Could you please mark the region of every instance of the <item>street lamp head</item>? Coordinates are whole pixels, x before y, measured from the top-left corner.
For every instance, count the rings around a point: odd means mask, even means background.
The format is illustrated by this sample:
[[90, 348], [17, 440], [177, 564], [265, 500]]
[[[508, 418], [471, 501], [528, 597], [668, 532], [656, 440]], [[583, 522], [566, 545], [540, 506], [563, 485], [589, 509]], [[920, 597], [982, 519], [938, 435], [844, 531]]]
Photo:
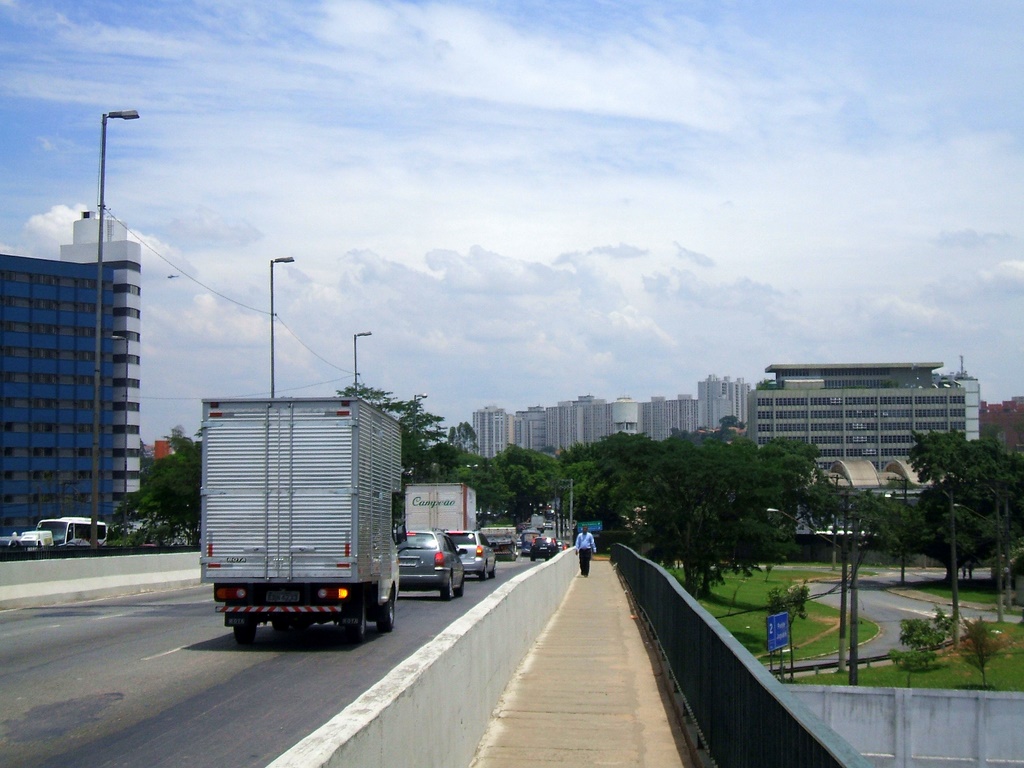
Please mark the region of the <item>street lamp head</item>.
[[270, 263], [292, 263], [295, 261], [294, 257], [287, 256], [285, 257], [281, 257], [273, 259]]
[[373, 332], [366, 331], [368, 332], [361, 332], [354, 334], [354, 337], [358, 338], [359, 337], [364, 337], [371, 336]]
[[106, 117], [128, 120], [138, 119], [140, 116], [136, 110], [124, 110], [120, 111], [114, 111], [107, 113]]

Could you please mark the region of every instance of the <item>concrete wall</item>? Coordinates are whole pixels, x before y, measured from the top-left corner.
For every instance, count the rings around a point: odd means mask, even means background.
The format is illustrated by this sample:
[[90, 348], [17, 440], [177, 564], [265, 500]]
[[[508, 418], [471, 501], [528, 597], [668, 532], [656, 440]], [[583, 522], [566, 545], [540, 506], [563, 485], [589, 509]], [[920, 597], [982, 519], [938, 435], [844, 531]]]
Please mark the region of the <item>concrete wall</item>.
[[879, 768], [954, 768], [970, 766], [978, 768], [1024, 766], [1024, 694], [974, 691], [845, 687], [792, 685], [786, 688]]
[[478, 744], [490, 722], [493, 709], [518, 666], [563, 599], [578, 569], [574, 550], [567, 550], [540, 566], [525, 572], [503, 585], [400, 665], [326, 724], [274, 761], [268, 768], [393, 768], [397, 766], [469, 766]]
[[87, 599], [168, 589], [200, 584], [199, 552], [169, 553], [124, 556], [80, 557], [61, 559], [6, 562], [0, 563], [0, 609], [61, 604]]

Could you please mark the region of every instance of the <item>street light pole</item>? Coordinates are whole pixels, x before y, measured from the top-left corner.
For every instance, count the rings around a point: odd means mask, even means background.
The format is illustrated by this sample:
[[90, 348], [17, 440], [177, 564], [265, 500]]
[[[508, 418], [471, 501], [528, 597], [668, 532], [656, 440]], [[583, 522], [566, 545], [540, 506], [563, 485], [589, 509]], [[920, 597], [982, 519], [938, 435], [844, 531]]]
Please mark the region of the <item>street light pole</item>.
[[950, 529], [950, 553], [952, 616], [952, 640], [954, 648], [959, 648], [960, 634], [960, 622], [958, 576], [956, 529], [956, 520], [955, 509], [958, 505], [954, 503], [952, 492], [948, 493], [949, 503]]
[[93, 397], [92, 449], [91, 464], [91, 507], [90, 546], [94, 549], [98, 548], [98, 526], [100, 483], [101, 411], [103, 291], [103, 256], [104, 234], [106, 130], [108, 118], [128, 120], [138, 119], [140, 114], [135, 110], [104, 112], [101, 123], [101, 147], [98, 214], [97, 271], [95, 305]]
[[295, 261], [293, 257], [288, 256], [270, 260], [270, 304], [271, 326], [270, 365], [271, 382], [270, 395], [272, 400], [275, 396], [275, 347], [274, 328], [275, 320], [274, 297], [274, 265], [281, 263], [292, 263]]
[[355, 395], [359, 397], [358, 380], [357, 341], [359, 337], [364, 337], [371, 336], [372, 332], [367, 331], [353, 334], [353, 366]]

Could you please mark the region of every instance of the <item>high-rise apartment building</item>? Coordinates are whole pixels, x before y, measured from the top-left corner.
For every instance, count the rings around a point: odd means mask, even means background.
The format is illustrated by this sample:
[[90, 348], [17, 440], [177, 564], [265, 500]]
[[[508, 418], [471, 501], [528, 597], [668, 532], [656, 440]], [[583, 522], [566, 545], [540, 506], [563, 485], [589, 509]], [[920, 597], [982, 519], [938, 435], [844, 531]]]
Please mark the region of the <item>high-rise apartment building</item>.
[[514, 420], [505, 410], [496, 406], [489, 406], [474, 412], [472, 424], [476, 436], [479, 455], [486, 458], [492, 458], [506, 449], [512, 441]]
[[728, 376], [721, 379], [712, 373], [706, 380], [698, 382], [698, 427], [713, 430], [719, 429], [722, 419], [728, 416], [736, 417], [740, 422], [747, 422], [747, 409], [750, 387], [742, 378], [732, 381]]
[[[74, 226], [73, 245], [61, 246], [61, 261], [0, 254], [0, 462], [0, 527], [5, 533], [34, 526], [39, 519], [67, 515], [91, 516], [93, 421], [93, 381], [95, 362], [97, 220], [86, 214]], [[109, 220], [105, 240], [100, 372], [101, 388], [99, 518], [109, 521], [122, 495], [138, 488], [140, 445], [139, 418], [140, 245], [128, 241], [123, 225]]]
[[525, 411], [517, 411], [513, 420], [514, 424], [513, 443], [518, 446], [526, 449], [542, 452], [548, 450], [547, 432], [546, 428], [547, 418], [547, 409], [539, 405], [530, 407]]
[[867, 459], [880, 471], [893, 460], [908, 459], [914, 432], [963, 432], [969, 440], [978, 438], [980, 393], [979, 381], [963, 373], [943, 376], [935, 372], [943, 363], [824, 364], [772, 365], [765, 369], [776, 377], [771, 387], [752, 391], [749, 397], [748, 436], [761, 445], [777, 437], [797, 440], [816, 445], [820, 452], [819, 466], [827, 470], [836, 459]]
[[653, 440], [662, 441], [672, 436], [673, 432], [696, 432], [698, 427], [698, 401], [690, 395], [678, 395], [675, 399], [669, 400], [662, 396], [651, 397], [650, 402], [640, 403], [640, 430]]

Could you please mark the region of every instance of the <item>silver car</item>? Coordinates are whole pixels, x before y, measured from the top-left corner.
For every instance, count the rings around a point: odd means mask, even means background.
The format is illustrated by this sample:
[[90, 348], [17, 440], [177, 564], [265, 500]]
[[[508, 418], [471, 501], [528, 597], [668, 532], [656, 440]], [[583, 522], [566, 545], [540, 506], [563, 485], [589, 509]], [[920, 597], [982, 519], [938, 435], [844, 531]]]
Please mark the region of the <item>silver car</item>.
[[495, 573], [497, 557], [486, 536], [478, 531], [447, 531], [449, 535], [460, 549], [464, 549], [465, 553], [461, 555], [462, 563], [467, 574], [474, 574], [481, 580], [495, 577]]
[[464, 591], [465, 570], [461, 558], [465, 550], [457, 546], [449, 535], [442, 530], [407, 532], [406, 540], [398, 545], [401, 592], [438, 590], [442, 599], [449, 600], [454, 596], [461, 597]]

